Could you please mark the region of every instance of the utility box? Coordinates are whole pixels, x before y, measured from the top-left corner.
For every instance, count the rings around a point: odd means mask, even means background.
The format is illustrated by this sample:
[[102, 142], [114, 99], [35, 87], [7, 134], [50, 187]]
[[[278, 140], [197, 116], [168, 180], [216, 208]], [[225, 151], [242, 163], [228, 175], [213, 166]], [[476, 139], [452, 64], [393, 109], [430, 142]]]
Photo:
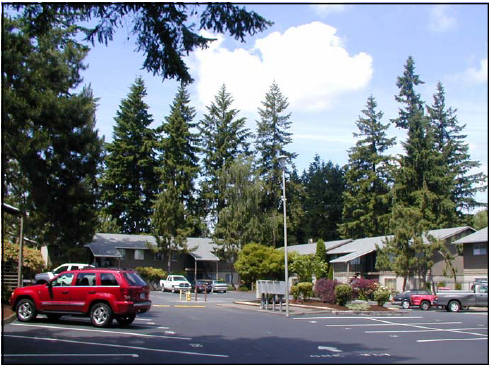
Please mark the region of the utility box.
[[256, 298], [261, 300], [261, 308], [267, 310], [269, 302], [271, 301], [273, 305], [273, 310], [275, 310], [275, 304], [277, 301], [280, 305], [280, 311], [282, 311], [282, 303], [286, 288], [285, 281], [259, 280], [257, 280], [256, 285]]

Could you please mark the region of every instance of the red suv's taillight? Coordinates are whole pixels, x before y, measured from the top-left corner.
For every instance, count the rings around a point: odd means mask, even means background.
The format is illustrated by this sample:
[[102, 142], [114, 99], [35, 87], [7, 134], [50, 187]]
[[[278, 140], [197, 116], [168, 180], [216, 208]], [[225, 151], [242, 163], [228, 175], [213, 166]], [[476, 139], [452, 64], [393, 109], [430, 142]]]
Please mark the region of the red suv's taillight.
[[129, 301], [132, 299], [131, 294], [131, 290], [128, 288], [122, 288], [121, 291], [122, 296], [124, 300]]

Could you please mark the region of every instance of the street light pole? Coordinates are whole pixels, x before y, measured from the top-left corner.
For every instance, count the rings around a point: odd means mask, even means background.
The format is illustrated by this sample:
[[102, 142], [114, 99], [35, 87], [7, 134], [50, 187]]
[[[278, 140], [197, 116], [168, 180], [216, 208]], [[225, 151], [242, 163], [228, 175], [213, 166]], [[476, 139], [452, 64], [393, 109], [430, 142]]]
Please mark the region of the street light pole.
[[282, 200], [283, 198], [283, 204], [284, 226], [284, 250], [285, 272], [285, 286], [286, 308], [286, 317], [289, 317], [289, 297], [288, 262], [287, 239], [286, 211], [286, 203], [285, 180], [285, 168], [287, 157], [283, 155], [278, 157], [279, 161], [282, 171], [282, 175], [283, 195]]

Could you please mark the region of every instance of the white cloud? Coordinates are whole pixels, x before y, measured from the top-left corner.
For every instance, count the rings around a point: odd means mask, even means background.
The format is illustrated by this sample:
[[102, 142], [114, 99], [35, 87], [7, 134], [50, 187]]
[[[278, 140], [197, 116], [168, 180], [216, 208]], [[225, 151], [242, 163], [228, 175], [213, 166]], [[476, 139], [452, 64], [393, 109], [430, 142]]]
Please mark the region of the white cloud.
[[347, 8], [351, 6], [352, 5], [338, 4], [316, 4], [314, 5], [310, 5], [311, 7], [316, 13], [317, 14], [322, 17], [326, 17], [331, 14], [336, 13], [340, 13], [344, 12]]
[[487, 82], [488, 78], [488, 59], [484, 59], [480, 61], [480, 69], [472, 68], [467, 69], [465, 73], [469, 80], [478, 83], [482, 83]]
[[330, 107], [339, 95], [364, 88], [372, 78], [373, 70], [373, 60], [371, 56], [363, 52], [350, 56], [337, 35], [335, 28], [320, 22], [315, 22], [308, 24], [290, 28], [283, 33], [275, 32], [257, 40], [252, 48], [248, 50], [240, 48], [231, 51], [223, 47], [224, 36], [213, 36], [219, 39], [206, 50], [195, 51], [195, 60], [192, 64], [196, 69], [197, 94], [201, 107], [210, 105], [223, 82], [234, 99], [233, 107], [242, 111], [256, 111], [261, 104], [274, 79], [282, 92], [288, 99], [291, 109], [298, 107], [303, 109], [320, 110]]
[[453, 7], [446, 5], [434, 5], [431, 9], [429, 27], [432, 31], [437, 32], [443, 32], [451, 30], [455, 28], [457, 23], [456, 19], [453, 15]]

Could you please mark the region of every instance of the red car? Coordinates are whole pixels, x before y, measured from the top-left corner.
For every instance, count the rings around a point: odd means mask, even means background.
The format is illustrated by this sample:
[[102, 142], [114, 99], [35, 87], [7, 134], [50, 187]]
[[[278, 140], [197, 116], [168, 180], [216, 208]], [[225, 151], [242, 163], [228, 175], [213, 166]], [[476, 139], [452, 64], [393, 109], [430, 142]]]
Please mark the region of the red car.
[[88, 316], [95, 327], [106, 327], [110, 325], [114, 318], [122, 325], [127, 325], [133, 322], [137, 313], [144, 313], [152, 307], [149, 298], [149, 287], [136, 271], [123, 269], [88, 268], [83, 269], [64, 272], [45, 284], [29, 286], [15, 289], [10, 299], [10, 304], [16, 312], [19, 321], [26, 322], [34, 320], [38, 314], [44, 314], [50, 319], [58, 319], [63, 315]]
[[435, 295], [429, 294], [412, 294], [410, 298], [410, 306], [418, 306], [423, 310], [429, 310], [430, 308], [433, 304], [435, 297]]

